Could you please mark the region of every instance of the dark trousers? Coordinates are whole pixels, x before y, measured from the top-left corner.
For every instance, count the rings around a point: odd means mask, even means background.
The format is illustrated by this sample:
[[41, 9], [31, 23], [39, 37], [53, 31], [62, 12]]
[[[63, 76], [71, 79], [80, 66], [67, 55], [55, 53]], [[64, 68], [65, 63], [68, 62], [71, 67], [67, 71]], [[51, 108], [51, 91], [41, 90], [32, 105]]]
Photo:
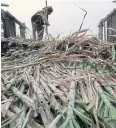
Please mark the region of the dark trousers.
[[37, 30], [37, 34], [38, 40], [42, 40], [43, 38], [44, 29], [43, 25], [35, 23], [32, 23], [32, 29], [33, 33], [33, 37], [36, 41], [36, 32]]
[[8, 49], [8, 42], [7, 41], [3, 41], [3, 43], [1, 40], [1, 53], [6, 53]]

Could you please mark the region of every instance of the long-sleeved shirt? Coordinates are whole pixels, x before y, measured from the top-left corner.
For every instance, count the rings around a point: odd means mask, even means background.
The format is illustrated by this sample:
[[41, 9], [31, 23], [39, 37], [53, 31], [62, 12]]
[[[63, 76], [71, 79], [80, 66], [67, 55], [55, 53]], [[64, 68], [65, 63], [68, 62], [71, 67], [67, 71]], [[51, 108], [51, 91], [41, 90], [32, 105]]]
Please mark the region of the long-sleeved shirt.
[[42, 14], [42, 11], [39, 11], [31, 17], [31, 22], [35, 22], [39, 24], [44, 25], [44, 20], [43, 22], [42, 16], [36, 14]]
[[47, 21], [48, 17], [48, 16], [47, 14], [47, 18], [46, 20], [46, 15], [42, 13], [44, 12], [41, 11], [39, 11], [33, 15], [31, 19], [31, 22], [36, 22], [37, 24], [44, 25], [44, 20], [46, 24], [47, 23], [49, 22]]

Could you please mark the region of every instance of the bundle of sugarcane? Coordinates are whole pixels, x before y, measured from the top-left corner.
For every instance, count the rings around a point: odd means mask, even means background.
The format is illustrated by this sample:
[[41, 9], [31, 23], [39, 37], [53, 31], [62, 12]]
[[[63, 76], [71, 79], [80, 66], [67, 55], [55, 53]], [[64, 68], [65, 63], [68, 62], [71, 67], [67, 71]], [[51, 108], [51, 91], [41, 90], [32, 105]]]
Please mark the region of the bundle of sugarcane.
[[[88, 30], [89, 29], [85, 29], [85, 30], [78, 31], [74, 33], [69, 36], [62, 39], [59, 39], [59, 35], [57, 38], [54, 38], [52, 37], [48, 39], [37, 43], [37, 41], [35, 42], [31, 40], [19, 41], [17, 47], [13, 44], [15, 46], [13, 50], [11, 47], [12, 46], [9, 46], [9, 50], [7, 54], [6, 53], [7, 58], [9, 56], [14, 59], [13, 57], [17, 58], [21, 58], [23, 57], [31, 54], [32, 56], [32, 52], [35, 56], [35, 54], [44, 55], [52, 55], [57, 53], [57, 54], [66, 56], [67, 55], [73, 55], [75, 54], [84, 57], [90, 56], [96, 58], [101, 57], [99, 58], [106, 59], [111, 59], [111, 47], [112, 49], [114, 45], [116, 45], [115, 43], [103, 42], [101, 42], [98, 38], [94, 37], [88, 38], [90, 37], [86, 36], [85, 35]], [[16, 39], [16, 43], [17, 45], [17, 41]], [[15, 43], [14, 41], [13, 43]], [[25, 50], [26, 48], [26, 52]], [[29, 43], [26, 43], [27, 42]], [[24, 46], [25, 45], [27, 46]]]
[[[103, 70], [99, 65], [98, 69], [91, 68], [92, 64], [87, 63], [86, 67], [81, 63], [72, 62], [72, 63], [67, 62], [68, 67], [64, 63], [51, 61], [48, 61], [41, 64], [34, 66], [26, 67], [17, 71], [16, 70], [4, 72], [2, 74], [2, 110], [1, 108], [2, 116], [2, 127], [13, 127], [11, 128], [18, 127], [22, 128], [27, 127], [33, 128], [40, 127], [52, 128], [77, 127], [83, 128], [93, 127], [100, 128], [104, 127], [109, 128], [114, 128], [116, 119], [116, 77], [114, 72], [105, 67], [105, 64]], [[113, 68], [112, 66], [109, 68]]]
[[77, 43], [73, 42], [74, 39], [71, 40], [70, 38], [66, 39], [62, 41], [57, 41], [53, 43], [52, 41], [46, 42], [45, 43], [41, 48], [37, 49], [32, 49], [30, 48], [26, 50], [19, 50], [15, 49], [10, 56], [4, 57], [2, 57], [2, 68], [6, 68], [5, 69], [9, 68], [13, 69], [13, 67], [20, 65], [22, 67], [25, 63], [27, 67], [28, 65], [36, 63], [35, 64], [42, 62], [40, 61], [53, 60], [59, 61], [64, 60], [68, 61], [67, 60], [71, 61], [75, 59], [76, 60], [89, 59], [91, 58], [96, 59], [100, 61], [111, 62], [115, 63], [115, 43], [102, 43], [96, 38], [89, 38], [83, 37], [83, 39], [79, 41], [77, 39]]
[[[97, 38], [87, 38], [83, 35], [79, 36], [78, 33], [74, 34], [62, 40], [66, 42], [59, 41], [49, 42], [46, 41], [44, 47], [42, 45], [41, 49], [35, 50], [36, 49], [30, 50], [13, 52], [11, 56], [2, 58], [1, 81], [1, 98], [2, 100], [1, 105], [2, 121], [1, 126], [4, 128], [55, 128], [115, 128], [116, 124], [116, 77], [115, 48], [115, 44], [110, 44], [106, 43], [102, 44], [100, 42]], [[104, 58], [107, 56], [107, 59]]]

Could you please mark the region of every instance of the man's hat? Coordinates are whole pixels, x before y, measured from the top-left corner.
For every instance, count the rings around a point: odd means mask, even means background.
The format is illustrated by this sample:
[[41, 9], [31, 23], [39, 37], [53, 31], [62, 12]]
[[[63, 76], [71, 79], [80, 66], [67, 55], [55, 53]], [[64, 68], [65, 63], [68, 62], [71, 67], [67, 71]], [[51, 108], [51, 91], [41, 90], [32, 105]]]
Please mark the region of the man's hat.
[[47, 9], [48, 12], [53, 12], [53, 10], [52, 6], [46, 6], [48, 7], [44, 7], [43, 10]]

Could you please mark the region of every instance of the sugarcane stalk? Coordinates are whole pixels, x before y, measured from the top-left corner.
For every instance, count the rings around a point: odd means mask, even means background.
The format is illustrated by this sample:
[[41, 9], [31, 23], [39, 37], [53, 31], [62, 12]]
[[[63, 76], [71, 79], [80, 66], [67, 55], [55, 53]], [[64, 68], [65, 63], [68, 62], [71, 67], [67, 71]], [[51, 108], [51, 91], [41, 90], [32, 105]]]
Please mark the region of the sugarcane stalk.
[[67, 103], [67, 99], [66, 98], [62, 92], [63, 91], [58, 90], [56, 87], [51, 84], [48, 84], [48, 85], [54, 92], [64, 103]]
[[[38, 102], [41, 104], [44, 104], [45, 102], [44, 97], [42, 92], [39, 88], [38, 83], [37, 84], [32, 76], [31, 77], [31, 81], [34, 88], [34, 92], [35, 92], [38, 98]], [[46, 108], [45, 111], [44, 110], [44, 107], [42, 107], [43, 110], [39, 111], [38, 109], [38, 114], [39, 112], [42, 118], [43, 124], [44, 122], [45, 127], [47, 127], [49, 123], [49, 120], [47, 114], [44, 112], [46, 111], [47, 112]], [[49, 107], [50, 106], [47, 106], [47, 110]], [[50, 112], [49, 115], [50, 117]], [[46, 106], [46, 105], [45, 104], [45, 106]]]
[[48, 96], [49, 96], [50, 98], [52, 93], [50, 89], [44, 81], [40, 78], [40, 81]]
[[43, 123], [45, 128], [48, 128], [50, 122], [49, 121], [45, 112], [43, 108], [42, 107], [41, 111], [38, 111], [38, 113], [40, 113], [42, 120]]
[[73, 114], [74, 107], [75, 93], [75, 83], [76, 82], [72, 81], [70, 86], [70, 90], [68, 99], [69, 99], [68, 107], [68, 111], [66, 120], [64, 122], [60, 127], [61, 128], [66, 127], [68, 124], [70, 127], [70, 124], [72, 128], [73, 127], [72, 122], [69, 121], [72, 121], [73, 117], [74, 119]]
[[44, 128], [44, 127], [40, 125], [40, 124], [35, 121], [33, 120], [35, 119], [30, 119], [29, 124], [30, 124], [32, 128], [34, 127], [35, 128]]
[[[8, 124], [11, 124], [11, 122], [12, 122], [18, 118], [19, 114], [18, 115], [13, 115], [12, 117], [10, 117], [10, 119], [8, 120], [6, 122], [4, 121], [4, 122], [3, 121], [1, 127], [7, 126]], [[11, 114], [11, 113], [10, 113]], [[11, 116], [11, 115], [10, 115]], [[4, 122], [5, 122], [5, 123]]]
[[9, 110], [8, 110], [6, 114], [7, 117], [11, 117], [15, 116], [15, 113], [14, 113]]
[[105, 86], [105, 88], [116, 100], [116, 94], [111, 87], [109, 87]]
[[34, 77], [36, 82], [39, 83], [40, 79], [40, 66], [38, 64], [36, 71], [36, 77]]
[[21, 109], [16, 106], [12, 105], [11, 104], [10, 109], [17, 114], [21, 112]]
[[26, 125], [29, 120], [31, 112], [32, 112], [32, 108], [30, 108], [27, 114], [23, 124], [22, 127], [23, 128], [25, 128]]
[[21, 98], [19, 99], [23, 101], [21, 102], [23, 102], [30, 107], [33, 107], [31, 108], [35, 109], [35, 105], [33, 100], [32, 100], [24, 94], [21, 93], [16, 87], [12, 87], [12, 90], [15, 96], [18, 96], [16, 97]]
[[[34, 62], [36, 63], [32, 63], [18, 66], [13, 67], [9, 67], [5, 69], [1, 69], [1, 72], [3, 72], [15, 70], [22, 68], [23, 68], [34, 65], [40, 64], [40, 62]], [[37, 61], [41, 61], [45, 59], [43, 58], [39, 58], [41, 59]]]
[[[21, 121], [20, 119], [21, 122], [20, 123], [18, 122], [20, 125], [21, 123], [21, 128], [22, 128], [22, 126], [26, 116], [27, 106], [24, 104], [22, 108], [22, 113], [21, 111], [20, 117]], [[26, 128], [30, 128], [30, 126], [28, 122], [26, 125]]]
[[[12, 97], [11, 99], [10, 97], [11, 101], [4, 104], [4, 107], [2, 111], [2, 117], [6, 117], [5, 116], [11, 104], [12, 100]], [[3, 95], [2, 94], [2, 99], [6, 100], [7, 98]]]
[[93, 114], [95, 118], [96, 122], [97, 128], [100, 128], [99, 121], [98, 122], [97, 112], [95, 108], [93, 110]]
[[[26, 87], [24, 86], [26, 85], [22, 85], [20, 89], [20, 92], [23, 93], [24, 93]], [[19, 108], [22, 108], [22, 103], [20, 101], [18, 105], [19, 105]]]
[[[102, 117], [109, 117], [110, 119], [114, 119], [115, 121], [116, 117], [116, 111], [114, 106], [113, 106], [108, 98], [108, 97], [103, 91], [100, 85], [96, 80], [94, 83], [94, 85], [95, 87], [103, 101], [105, 103], [104, 108], [104, 116]], [[109, 111], [109, 112], [108, 113], [108, 111]]]
[[79, 82], [80, 84], [81, 93], [83, 98], [83, 101], [88, 102], [89, 100], [88, 99], [88, 95], [87, 97], [86, 91], [82, 82]]
[[64, 108], [66, 109], [62, 109], [64, 110], [58, 115], [57, 116], [51, 123], [48, 128], [56, 128], [56, 125], [65, 112], [66, 112], [67, 108]]
[[33, 77], [30, 78], [33, 80], [33, 84], [34, 90], [37, 96], [37, 99], [40, 104], [40, 105], [44, 105], [44, 107], [43, 107], [45, 110], [47, 116], [50, 121], [53, 120], [53, 116], [51, 112], [50, 113], [50, 108], [46, 102], [44, 98], [44, 96], [42, 92], [39, 88], [38, 83], [37, 84]]

